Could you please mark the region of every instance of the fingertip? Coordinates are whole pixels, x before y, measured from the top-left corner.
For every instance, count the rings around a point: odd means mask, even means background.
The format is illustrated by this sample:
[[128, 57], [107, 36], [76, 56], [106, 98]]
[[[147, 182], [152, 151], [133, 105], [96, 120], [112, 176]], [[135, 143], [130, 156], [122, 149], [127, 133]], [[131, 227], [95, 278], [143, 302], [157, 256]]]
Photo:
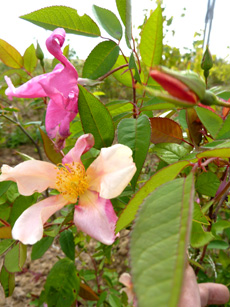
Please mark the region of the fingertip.
[[199, 288], [201, 300], [201, 305], [202, 307], [205, 306], [212, 304], [224, 304], [228, 302], [230, 298], [230, 294], [228, 289], [225, 285], [212, 283], [202, 283], [204, 284], [199, 284]]

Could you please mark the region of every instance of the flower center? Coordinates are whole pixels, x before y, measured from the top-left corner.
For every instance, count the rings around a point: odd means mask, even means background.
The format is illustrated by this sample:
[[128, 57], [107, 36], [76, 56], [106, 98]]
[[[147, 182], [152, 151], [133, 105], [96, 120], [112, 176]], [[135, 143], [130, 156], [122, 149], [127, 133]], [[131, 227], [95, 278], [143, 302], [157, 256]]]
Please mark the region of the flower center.
[[74, 163], [72, 164], [66, 164], [62, 165], [62, 163], [58, 169], [58, 171], [56, 181], [56, 188], [63, 196], [66, 199], [71, 203], [76, 203], [78, 196], [82, 195], [87, 189], [89, 186], [88, 178], [87, 177], [84, 166], [80, 163]]

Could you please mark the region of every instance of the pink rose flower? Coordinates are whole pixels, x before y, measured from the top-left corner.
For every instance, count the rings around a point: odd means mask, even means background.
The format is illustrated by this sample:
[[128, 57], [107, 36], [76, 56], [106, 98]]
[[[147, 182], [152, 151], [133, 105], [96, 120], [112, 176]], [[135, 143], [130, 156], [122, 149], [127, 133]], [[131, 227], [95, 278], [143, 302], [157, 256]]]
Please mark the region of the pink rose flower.
[[16, 89], [13, 85], [10, 78], [6, 76], [5, 79], [8, 85], [8, 87], [5, 93], [11, 100], [13, 96], [21, 98], [35, 98], [48, 96], [50, 100], [48, 104], [45, 123], [47, 133], [50, 138], [57, 138], [58, 149], [60, 150], [64, 145], [64, 141], [70, 134], [69, 127], [70, 123], [75, 117], [78, 112], [78, 97], [79, 91], [77, 83], [78, 83], [78, 73], [74, 67], [62, 53], [61, 48], [65, 40], [65, 29], [57, 28], [51, 34], [46, 41], [46, 45], [49, 52], [63, 64], [58, 63], [52, 72], [37, 76], [33, 78]]
[[109, 199], [117, 197], [124, 189], [132, 178], [137, 168], [133, 162], [131, 149], [125, 145], [117, 144], [107, 148], [102, 148], [100, 153], [86, 171], [81, 161], [81, 155], [89, 150], [94, 144], [94, 139], [91, 134], [87, 134], [80, 137], [73, 148], [65, 156], [62, 161], [62, 165], [57, 166], [49, 162], [33, 160], [29, 160], [21, 163], [14, 167], [3, 165], [1, 170], [0, 181], [5, 181], [10, 180], [16, 182], [18, 187], [19, 193], [26, 196], [31, 195], [35, 192], [43, 192], [48, 188], [52, 188], [58, 190], [60, 194], [42, 200], [25, 210], [17, 220], [12, 230], [12, 235], [14, 239], [19, 240], [24, 244], [34, 244], [42, 238], [43, 234], [43, 226], [50, 216], [68, 204], [75, 204], [78, 200], [78, 204], [75, 207], [74, 218], [74, 222], [78, 229], [86, 233], [101, 242], [108, 245], [113, 243], [116, 237], [115, 232], [115, 227], [117, 218], [110, 200]]

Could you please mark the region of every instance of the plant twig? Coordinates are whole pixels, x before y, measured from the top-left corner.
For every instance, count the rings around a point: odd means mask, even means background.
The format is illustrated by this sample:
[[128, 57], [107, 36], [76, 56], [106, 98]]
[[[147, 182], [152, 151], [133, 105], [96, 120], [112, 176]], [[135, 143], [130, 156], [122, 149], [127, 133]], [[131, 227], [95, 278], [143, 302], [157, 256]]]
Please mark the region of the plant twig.
[[20, 122], [16, 119], [17, 120], [14, 120], [11, 118], [3, 114], [0, 115], [2, 116], [19, 127], [25, 135], [29, 138], [36, 148], [37, 150], [37, 152], [39, 156], [40, 160], [43, 160], [42, 154], [40, 148], [37, 143], [31, 136], [23, 127]]
[[[210, 223], [207, 228], [207, 231], [210, 232], [212, 227], [212, 221], [213, 209], [213, 205], [211, 205], [209, 209], [209, 213]], [[202, 265], [204, 258], [206, 254], [208, 244], [206, 244], [203, 248], [203, 249], [199, 262], [200, 265]], [[195, 271], [195, 273], [197, 276], [200, 269], [200, 267], [197, 267]]]
[[123, 68], [128, 67], [128, 64], [123, 64], [125, 65], [122, 65], [110, 71], [109, 72], [102, 76], [97, 79], [98, 81], [102, 81], [109, 76], [115, 72]]
[[100, 283], [98, 273], [98, 271], [95, 259], [90, 255], [89, 255], [93, 264], [95, 272], [96, 278], [96, 280], [98, 291], [96, 292], [100, 293], [101, 292], [100, 287]]

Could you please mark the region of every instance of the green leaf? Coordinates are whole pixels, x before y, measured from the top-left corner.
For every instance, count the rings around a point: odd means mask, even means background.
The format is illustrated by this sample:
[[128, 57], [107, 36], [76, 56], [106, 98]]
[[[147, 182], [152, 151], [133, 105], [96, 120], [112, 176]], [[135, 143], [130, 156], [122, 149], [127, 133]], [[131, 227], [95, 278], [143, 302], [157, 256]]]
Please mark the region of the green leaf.
[[95, 5], [93, 5], [93, 11], [98, 21], [108, 34], [112, 36], [114, 38], [118, 40], [120, 40], [122, 37], [122, 28], [120, 22], [114, 13], [107, 9], [102, 8]]
[[113, 101], [107, 104], [106, 105], [113, 119], [113, 121], [116, 128], [118, 124], [123, 118], [132, 117], [133, 113], [133, 105], [130, 103], [126, 101], [124, 102], [115, 101], [114, 103]]
[[134, 189], [141, 171], [148, 152], [148, 150], [150, 143], [151, 129], [149, 120], [147, 116], [143, 115], [137, 119], [131, 118], [127, 119], [123, 119], [120, 123], [118, 127], [118, 142], [125, 145], [130, 147], [133, 152], [133, 158], [135, 165], [136, 163], [137, 170], [131, 182]]
[[215, 113], [205, 108], [200, 107], [196, 107], [196, 111], [199, 118], [205, 127], [212, 136], [215, 137], [218, 133], [220, 129], [223, 124], [223, 121], [220, 116], [219, 116]]
[[106, 41], [99, 43], [92, 51], [87, 58], [84, 64], [83, 71], [83, 78], [96, 79], [103, 75], [105, 75], [114, 65], [115, 64], [119, 54], [119, 47], [115, 42], [111, 41]]
[[134, 219], [139, 207], [146, 197], [159, 186], [169, 181], [174, 179], [185, 167], [189, 165], [189, 161], [181, 161], [174, 164], [168, 166], [162, 169], [153, 175], [145, 184], [134, 196], [121, 214], [117, 222], [116, 227], [116, 233], [118, 232], [130, 224]]
[[226, 220], [221, 220], [217, 221], [218, 222], [212, 224], [212, 228], [211, 230], [213, 234], [213, 235], [217, 236], [218, 234], [222, 234], [225, 229], [230, 228], [230, 222]]
[[62, 232], [61, 231], [60, 238], [60, 245], [62, 250], [65, 254], [68, 257], [72, 260], [74, 261], [75, 259], [75, 249], [74, 238], [73, 234], [71, 230], [68, 229]]
[[133, 282], [138, 303], [141, 307], [158, 306], [177, 306], [179, 300], [180, 292], [183, 280], [183, 276], [187, 258], [186, 254], [189, 235], [194, 193], [193, 184], [193, 175], [191, 174], [185, 179], [180, 178], [163, 185], [153, 192], [145, 199], [136, 219], [131, 235], [130, 246], [130, 254]]
[[230, 116], [228, 116], [228, 118], [224, 120], [224, 122], [216, 137], [216, 140], [223, 139], [230, 139], [230, 128], [229, 130], [230, 124]]
[[170, 164], [174, 163], [181, 159], [188, 154], [190, 150], [186, 148], [181, 145], [174, 143], [159, 143], [154, 146], [153, 151], [158, 157], [167, 163]]
[[229, 244], [226, 242], [222, 240], [214, 240], [208, 244], [207, 248], [210, 249], [215, 249], [222, 250], [227, 249], [229, 248]]
[[206, 172], [204, 172], [200, 174], [197, 178], [196, 183], [196, 189], [198, 193], [202, 194], [207, 196], [214, 197], [217, 191], [220, 184], [220, 181], [216, 174], [210, 171]]
[[[28, 76], [26, 72], [20, 68], [17, 69], [11, 69], [4, 71], [4, 75], [9, 76], [16, 87], [16, 85], [21, 85], [22, 81], [22, 79], [28, 80]], [[17, 113], [19, 110], [18, 108]], [[14, 109], [16, 108], [11, 108]]]
[[161, 60], [163, 47], [162, 41], [163, 39], [163, 30], [162, 11], [160, 6], [158, 6], [155, 11], [154, 11], [146, 22], [141, 33], [140, 52], [142, 60], [147, 67], [152, 67], [159, 64]]
[[112, 101], [106, 104], [106, 106], [108, 109], [112, 117], [113, 117], [120, 114], [127, 112], [129, 112], [133, 110], [133, 105], [128, 101], [124, 101], [120, 100], [122, 101]]
[[132, 39], [132, 23], [131, 6], [131, 0], [116, 0], [116, 5], [120, 16], [125, 28], [126, 37], [130, 40]]
[[1, 199], [0, 214], [0, 218], [3, 220], [8, 220], [10, 213], [11, 209], [9, 205], [6, 201], [6, 197], [3, 197], [2, 201]]
[[11, 296], [14, 290], [15, 286], [15, 274], [7, 272], [7, 271], [3, 265], [0, 274], [0, 282], [3, 288], [5, 295], [5, 297], [7, 297]]
[[26, 50], [23, 57], [24, 63], [24, 67], [26, 70], [27, 71], [31, 73], [34, 71], [37, 65], [37, 61], [36, 52], [35, 48], [33, 44], [31, 44]]
[[18, 191], [17, 185], [14, 181], [13, 184], [11, 181], [11, 184], [6, 192], [7, 197], [10, 202], [13, 203], [18, 196], [20, 195]]
[[0, 255], [4, 253], [10, 246], [12, 246], [15, 241], [11, 239], [3, 239], [5, 240], [1, 240], [0, 243]]
[[[121, 69], [120, 69], [113, 73], [113, 75], [116, 79], [118, 81], [124, 85], [128, 87], [132, 87], [132, 79], [131, 74], [128, 68], [128, 63], [127, 63], [122, 55], [119, 55], [115, 64], [113, 67], [113, 69], [123, 66], [123, 65], [127, 65], [127, 66]], [[127, 60], [129, 60], [128, 58]]]
[[107, 296], [107, 291], [106, 293], [105, 291], [101, 293], [99, 299], [97, 303], [97, 307], [102, 306], [102, 304], [105, 300]]
[[53, 141], [51, 140], [43, 130], [39, 128], [40, 133], [43, 141], [43, 144], [44, 150], [48, 159], [52, 162], [57, 165], [58, 164], [62, 162], [62, 159], [63, 157], [59, 151], [58, 153], [55, 149]]
[[4, 182], [0, 182], [0, 197], [6, 192], [12, 183], [11, 181], [2, 181]]
[[106, 107], [93, 95], [84, 88], [79, 85], [79, 94], [78, 105], [80, 117], [84, 133], [89, 133], [93, 134], [95, 141], [95, 148], [100, 149], [103, 147], [107, 147], [111, 145], [113, 141], [114, 137], [114, 128], [112, 119], [110, 114]]
[[129, 60], [129, 67], [130, 69], [134, 69], [135, 74], [134, 75], [134, 79], [141, 84], [141, 81], [139, 73], [135, 60], [133, 53], [132, 52]]
[[20, 241], [17, 245], [16, 245], [6, 254], [4, 262], [5, 267], [7, 271], [12, 273], [21, 271], [26, 259], [27, 253], [27, 246], [22, 244]]
[[34, 24], [44, 28], [52, 31], [59, 27], [65, 29], [66, 33], [70, 33], [80, 35], [91, 37], [97, 37], [101, 35], [100, 30], [96, 24], [88, 15], [84, 14], [83, 16], [79, 16], [76, 10], [72, 8], [63, 6], [50, 6], [52, 7], [47, 7], [19, 17]]
[[170, 110], [175, 109], [175, 105], [170, 103], [164, 102], [163, 102], [159, 99], [156, 97], [152, 98], [154, 99], [149, 100], [147, 105], [143, 106], [140, 110], [141, 112], [145, 111], [160, 110]]
[[35, 244], [33, 245], [32, 250], [31, 256], [31, 260], [35, 260], [41, 258], [51, 245], [52, 244], [54, 239], [53, 237], [48, 237], [48, 236], [43, 238]]
[[225, 100], [228, 100], [230, 97], [230, 91], [225, 91], [224, 89], [222, 92], [218, 93], [216, 93], [217, 96]]
[[194, 222], [192, 223], [191, 240], [191, 246], [195, 248], [199, 248], [207, 244], [212, 240], [215, 238], [212, 234], [211, 232], [205, 232], [201, 224], [196, 222]]
[[1, 39], [0, 40], [0, 60], [6, 65], [13, 68], [22, 68], [23, 66], [23, 59], [20, 53], [12, 46], [5, 41]]
[[193, 217], [193, 221], [199, 222], [199, 223], [207, 225], [211, 225], [210, 224], [205, 216], [202, 212], [199, 204], [195, 202], [194, 204]]
[[110, 294], [108, 298], [109, 303], [111, 307], [122, 307], [121, 304], [120, 300], [119, 299], [116, 295], [112, 294]]
[[230, 144], [226, 144], [226, 143], [224, 144], [220, 144], [224, 146], [224, 148], [213, 149], [206, 151], [200, 153], [196, 155], [198, 157], [196, 158], [211, 157], [228, 158], [229, 158], [230, 154], [230, 148], [225, 147], [226, 145], [230, 146]]
[[77, 276], [77, 272], [74, 264], [69, 258], [65, 258], [58, 261], [53, 267], [48, 275], [44, 288], [45, 288], [46, 303], [47, 302], [49, 307], [69, 307], [73, 304], [77, 297], [79, 291], [80, 283], [79, 277]]
[[225, 270], [230, 264], [230, 259], [228, 255], [228, 252], [225, 253], [223, 250], [220, 250], [219, 252], [218, 263], [219, 261]]

